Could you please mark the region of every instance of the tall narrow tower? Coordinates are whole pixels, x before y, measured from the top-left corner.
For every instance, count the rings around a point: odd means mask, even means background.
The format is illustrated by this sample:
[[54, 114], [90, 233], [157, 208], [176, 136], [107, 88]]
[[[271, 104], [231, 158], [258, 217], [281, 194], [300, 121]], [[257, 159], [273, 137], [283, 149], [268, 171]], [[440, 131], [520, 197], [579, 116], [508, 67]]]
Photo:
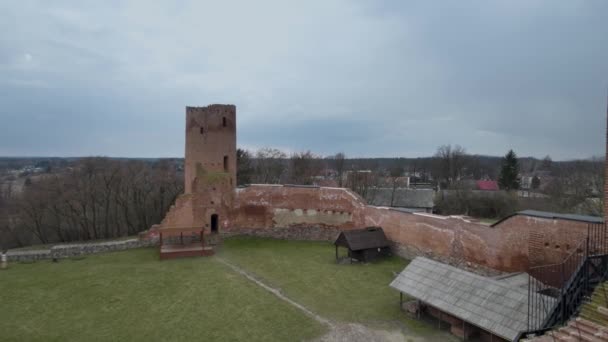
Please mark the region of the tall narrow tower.
[[607, 225], [608, 223], [608, 95], [607, 98], [607, 103], [606, 118], [607, 122], [606, 131], [606, 143], [605, 166], [605, 173], [604, 178], [605, 176], [604, 185], [604, 221]]
[[219, 179], [228, 180], [230, 187], [236, 186], [236, 107], [232, 105], [224, 105], [214, 104], [206, 107], [186, 107], [186, 124], [185, 165], [185, 179], [184, 194], [190, 194], [197, 191], [196, 184], [208, 182]]

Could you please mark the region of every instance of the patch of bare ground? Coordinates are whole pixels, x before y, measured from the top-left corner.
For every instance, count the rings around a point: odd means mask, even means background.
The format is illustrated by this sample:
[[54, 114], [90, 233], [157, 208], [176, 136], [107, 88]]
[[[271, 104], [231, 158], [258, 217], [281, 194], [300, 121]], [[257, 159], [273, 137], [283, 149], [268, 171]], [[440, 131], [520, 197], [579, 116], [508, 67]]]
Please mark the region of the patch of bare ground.
[[372, 329], [361, 324], [351, 323], [345, 324], [334, 324], [330, 331], [326, 334], [313, 341], [316, 342], [395, 342], [419, 342], [428, 341], [428, 339], [417, 337], [404, 335], [400, 330], [380, 330]]

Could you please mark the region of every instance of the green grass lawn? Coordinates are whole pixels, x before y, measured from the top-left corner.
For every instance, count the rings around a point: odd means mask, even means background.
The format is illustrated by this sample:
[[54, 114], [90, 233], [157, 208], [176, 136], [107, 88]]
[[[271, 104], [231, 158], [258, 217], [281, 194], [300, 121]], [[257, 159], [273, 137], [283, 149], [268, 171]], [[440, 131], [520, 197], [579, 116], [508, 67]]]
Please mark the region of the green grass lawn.
[[[288, 241], [242, 237], [225, 240], [220, 256], [253, 273], [271, 286], [279, 288], [288, 296], [321, 315], [336, 321], [355, 322], [387, 321], [400, 319], [404, 316], [399, 309], [399, 294], [387, 286], [394, 277], [393, 272], [400, 272], [407, 264], [405, 260], [396, 257], [370, 264], [336, 264], [334, 246], [326, 242], [312, 242]], [[341, 250], [342, 255], [346, 250]]]
[[608, 282], [605, 282], [598, 285], [589, 301], [582, 306], [580, 316], [596, 323], [604, 326], [608, 326], [608, 320], [605, 316], [601, 315], [598, 311], [598, 306], [608, 307]]
[[339, 265], [335, 263], [333, 244], [325, 242], [300, 242], [238, 237], [225, 240], [215, 257], [159, 261], [156, 247], [91, 256], [78, 260], [62, 260], [58, 264], [46, 261], [29, 264], [11, 264], [10, 270], [0, 271], [0, 340], [5, 341], [182, 341], [197, 340], [220, 341], [293, 341], [314, 339], [328, 331], [326, 327], [268, 292], [220, 262], [218, 257], [238, 266], [267, 284], [280, 289], [285, 295], [323, 317], [337, 323], [361, 323], [374, 329], [399, 331], [418, 340], [445, 340], [446, 335], [439, 335], [432, 326], [409, 319], [398, 309], [399, 294], [387, 286], [395, 275], [407, 265], [406, 261], [396, 257], [370, 264]]
[[326, 328], [228, 268], [212, 258], [195, 258], [159, 262], [157, 249], [148, 248], [88, 257], [82, 260], [66, 260], [58, 263], [42, 262], [31, 264], [12, 264], [10, 270], [0, 271], [0, 341], [188, 341], [192, 340], [225, 341], [243, 340], [254, 341], [278, 341], [311, 339], [324, 333]]

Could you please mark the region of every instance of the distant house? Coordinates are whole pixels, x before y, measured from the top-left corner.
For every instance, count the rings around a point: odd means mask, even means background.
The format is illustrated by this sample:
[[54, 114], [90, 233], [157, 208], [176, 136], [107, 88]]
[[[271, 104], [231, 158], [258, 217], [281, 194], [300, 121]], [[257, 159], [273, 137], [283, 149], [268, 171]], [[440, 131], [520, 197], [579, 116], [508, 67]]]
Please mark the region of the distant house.
[[476, 186], [477, 190], [486, 191], [499, 191], [500, 189], [498, 184], [497, 181], [487, 180], [480, 180], [476, 181]]
[[363, 262], [368, 262], [382, 256], [386, 256], [390, 255], [390, 248], [389, 243], [381, 227], [370, 227], [362, 229], [342, 231], [334, 243], [336, 251], [336, 260], [339, 259], [338, 247], [343, 247], [348, 249], [348, 257], [352, 260], [354, 259]]
[[408, 210], [408, 211], [432, 213], [435, 203], [435, 191], [432, 189], [410, 189], [398, 188], [394, 189], [390, 188], [374, 188], [369, 191], [367, 198], [368, 203], [375, 206], [382, 206], [400, 208]]

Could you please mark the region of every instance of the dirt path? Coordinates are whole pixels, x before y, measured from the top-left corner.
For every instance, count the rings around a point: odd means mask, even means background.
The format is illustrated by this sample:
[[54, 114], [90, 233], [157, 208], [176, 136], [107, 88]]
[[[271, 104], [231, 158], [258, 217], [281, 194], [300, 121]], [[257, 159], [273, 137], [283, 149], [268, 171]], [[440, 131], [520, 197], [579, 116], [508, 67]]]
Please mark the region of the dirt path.
[[330, 320], [315, 313], [301, 304], [286, 296], [278, 289], [272, 287], [266, 284], [248, 272], [241, 268], [216, 255], [215, 259], [277, 297], [300, 310], [317, 321], [327, 326], [330, 330], [328, 333], [314, 340], [314, 342], [402, 342], [426, 341], [427, 339], [419, 337], [410, 336], [406, 336], [399, 330], [392, 331], [371, 329], [361, 324], [351, 323], [337, 323]]
[[327, 319], [313, 312], [307, 308], [284, 295], [280, 290], [272, 287], [266, 284], [259, 280], [249, 273], [241, 268], [231, 263], [220, 257], [216, 256], [216, 260], [232, 269], [234, 271], [242, 275], [259, 286], [278, 297], [280, 299], [286, 302], [302, 311], [309, 316], [313, 318], [319, 322], [328, 326], [331, 328], [334, 328], [334, 324]]

